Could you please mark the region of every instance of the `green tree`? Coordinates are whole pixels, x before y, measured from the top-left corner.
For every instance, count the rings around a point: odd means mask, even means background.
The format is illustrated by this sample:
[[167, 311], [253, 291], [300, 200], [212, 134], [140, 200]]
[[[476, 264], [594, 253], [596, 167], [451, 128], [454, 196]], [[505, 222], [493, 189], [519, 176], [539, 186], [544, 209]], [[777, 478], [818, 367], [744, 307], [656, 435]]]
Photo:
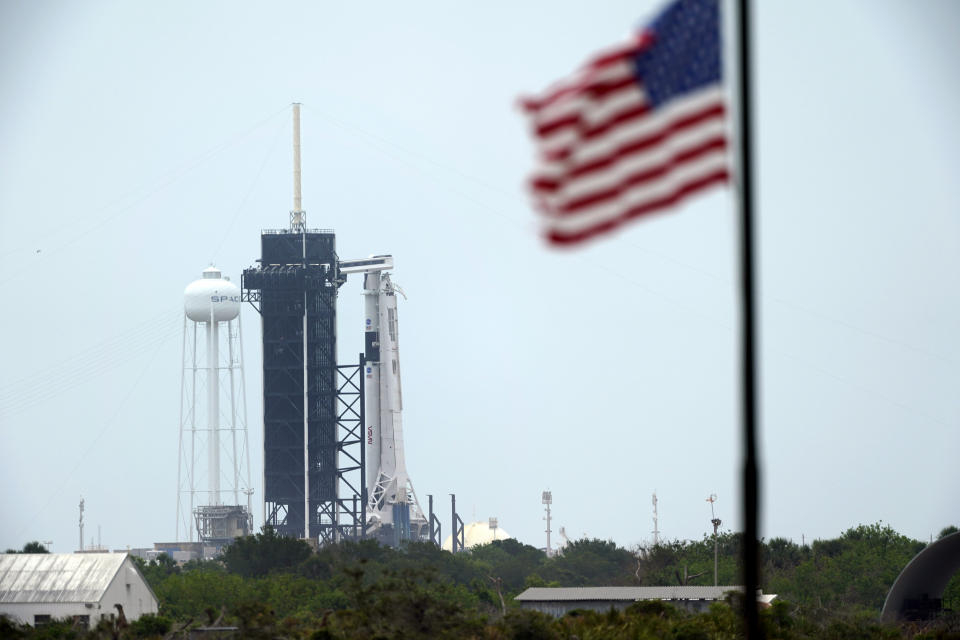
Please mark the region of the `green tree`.
[[144, 614], [130, 624], [126, 634], [135, 638], [144, 638], [161, 637], [171, 629], [172, 623], [170, 619], [163, 616], [152, 614]]
[[301, 540], [278, 535], [271, 527], [264, 526], [260, 533], [236, 539], [223, 551], [222, 560], [228, 571], [246, 577], [264, 576], [275, 571], [293, 570], [311, 555], [311, 550], [308, 544]]
[[536, 611], [519, 609], [507, 613], [503, 619], [497, 623], [497, 629], [504, 637], [516, 640], [559, 640], [561, 636], [556, 622], [548, 615]]
[[627, 550], [619, 547], [612, 541], [590, 540], [575, 540], [565, 547], [563, 553], [547, 560], [540, 571], [542, 578], [548, 581], [554, 580], [565, 586], [636, 585], [635, 573], [637, 565], [634, 555]]
[[453, 585], [438, 580], [431, 571], [408, 570], [401, 573], [386, 572], [375, 584], [365, 580], [363, 568], [348, 571], [349, 581], [345, 588], [351, 608], [333, 613], [332, 625], [337, 631], [334, 637], [365, 639], [382, 638], [465, 638], [478, 637], [483, 631], [483, 621], [476, 611], [462, 605]]
[[246, 580], [240, 576], [224, 572], [223, 568], [213, 563], [207, 563], [208, 566], [180, 573], [174, 573], [153, 587], [160, 602], [161, 613], [175, 620], [202, 619], [207, 609], [219, 610], [223, 605], [229, 609], [246, 600], [250, 600], [256, 584], [255, 580]]
[[21, 550], [11, 549], [7, 549], [4, 553], [11, 554], [15, 554], [19, 553], [26, 554], [46, 554], [50, 552], [40, 541], [31, 541], [24, 544], [23, 548]]
[[[638, 549], [633, 571], [640, 584], [649, 586], [675, 585], [683, 583], [684, 575], [688, 576], [686, 584], [693, 585], [713, 585], [714, 543], [713, 536], [705, 534], [700, 541], [678, 541], [666, 542], [650, 547]], [[717, 538], [718, 554], [718, 584], [723, 585], [736, 584], [740, 582], [739, 571], [741, 535], [736, 532], [719, 533]]]
[[800, 564], [808, 555], [808, 547], [802, 547], [782, 537], [776, 537], [760, 547], [763, 554], [765, 566], [771, 571], [790, 569]]
[[472, 549], [469, 555], [471, 563], [488, 578], [501, 578], [504, 591], [515, 595], [524, 589], [528, 576], [536, 574], [546, 561], [546, 555], [537, 548], [522, 543], [514, 539], [497, 540]]
[[164, 580], [171, 575], [180, 573], [180, 568], [172, 557], [165, 553], [161, 553], [153, 560], [147, 562], [133, 555], [132, 559], [151, 587], [155, 588]]
[[874, 613], [880, 609], [888, 591], [901, 570], [925, 545], [900, 534], [882, 523], [852, 527], [835, 539], [814, 542], [809, 552], [803, 551], [803, 560], [793, 568], [788, 567], [774, 572], [768, 578], [767, 590], [797, 603], [809, 611], [818, 610], [854, 611], [858, 609], [866, 609]]
[[11, 639], [25, 638], [30, 632], [30, 627], [27, 625], [19, 624], [4, 614], [0, 614], [0, 638]]
[[[485, 637], [489, 640], [512, 638], [707, 638], [742, 639], [736, 604], [716, 604], [707, 612], [695, 615], [660, 602], [637, 603], [621, 612], [578, 611], [556, 620], [520, 609], [512, 596], [527, 586], [559, 586], [639, 584], [673, 586], [684, 569], [704, 575], [689, 584], [712, 584], [713, 538], [670, 542], [630, 552], [610, 542], [583, 539], [568, 546], [562, 555], [548, 559], [541, 551], [513, 540], [498, 541], [453, 555], [427, 543], [410, 543], [397, 550], [369, 541], [328, 545], [311, 555], [299, 541], [282, 539], [268, 531], [237, 542], [235, 564], [207, 561], [179, 565], [166, 556], [139, 565], [160, 599], [162, 618], [201, 625], [226, 609], [225, 623], [241, 626], [245, 637], [340, 639], [369, 638]], [[923, 545], [879, 523], [853, 527], [834, 539], [801, 546], [779, 537], [762, 545], [765, 591], [780, 596], [761, 616], [769, 637], [784, 640], [865, 638], [960, 639], [960, 617], [946, 615], [933, 622], [900, 627], [877, 624], [878, 608], [898, 573]], [[720, 583], [737, 584], [741, 534], [729, 532], [719, 535]], [[0, 619], [0, 636], [38, 637], [32, 629], [6, 625]], [[114, 637], [118, 630], [104, 626], [87, 637]], [[954, 607], [950, 589], [956, 589], [955, 578], [944, 597], [945, 605]], [[501, 615], [498, 585], [507, 603], [507, 615]], [[69, 634], [62, 624], [43, 633]], [[130, 628], [121, 637], [133, 637]]]

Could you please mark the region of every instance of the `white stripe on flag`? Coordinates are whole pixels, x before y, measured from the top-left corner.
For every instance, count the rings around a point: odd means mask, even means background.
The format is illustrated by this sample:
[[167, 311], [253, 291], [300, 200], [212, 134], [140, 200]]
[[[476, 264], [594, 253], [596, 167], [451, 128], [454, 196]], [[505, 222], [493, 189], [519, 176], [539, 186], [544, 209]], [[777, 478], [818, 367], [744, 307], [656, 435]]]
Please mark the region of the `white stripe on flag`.
[[572, 235], [621, 218], [631, 210], [669, 196], [685, 185], [695, 182], [727, 168], [727, 154], [721, 150], [706, 155], [691, 162], [675, 168], [665, 177], [633, 188], [613, 201], [569, 215], [546, 214], [543, 219], [545, 223], [545, 232], [556, 231]]
[[[653, 135], [667, 128], [673, 123], [714, 105], [722, 105], [724, 101], [723, 90], [718, 87], [708, 87], [672, 102], [668, 107], [655, 111], [649, 112], [640, 118], [626, 122], [595, 138], [586, 140], [572, 148], [570, 156], [562, 161], [541, 157], [541, 163], [536, 170], [536, 175], [555, 177], [568, 173], [571, 169], [609, 154], [621, 146]], [[638, 89], [630, 95], [633, 107], [643, 103], [645, 99], [641, 91]], [[559, 145], [551, 144], [550, 149], [555, 150]]]
[[556, 202], [560, 207], [574, 198], [578, 198], [616, 186], [629, 176], [644, 170], [651, 170], [666, 163], [683, 152], [693, 150], [707, 141], [726, 138], [726, 125], [722, 119], [711, 119], [696, 127], [679, 131], [663, 142], [642, 153], [631, 154], [619, 159], [614, 165], [601, 171], [592, 172], [580, 177], [576, 177], [565, 183], [558, 193], [546, 196]]

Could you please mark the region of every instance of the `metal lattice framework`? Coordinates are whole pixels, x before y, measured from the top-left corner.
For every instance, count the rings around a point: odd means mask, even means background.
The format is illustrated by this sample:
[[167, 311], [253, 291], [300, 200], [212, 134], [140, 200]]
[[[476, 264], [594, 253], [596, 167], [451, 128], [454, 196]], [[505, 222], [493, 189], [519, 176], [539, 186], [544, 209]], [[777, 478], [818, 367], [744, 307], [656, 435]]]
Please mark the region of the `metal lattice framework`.
[[320, 502], [321, 523], [320, 528], [320, 543], [338, 542], [342, 540], [358, 540], [366, 538], [365, 452], [363, 436], [363, 426], [365, 422], [363, 372], [364, 356], [360, 353], [358, 365], [337, 365], [337, 425], [338, 429], [337, 456], [337, 496], [333, 502]]

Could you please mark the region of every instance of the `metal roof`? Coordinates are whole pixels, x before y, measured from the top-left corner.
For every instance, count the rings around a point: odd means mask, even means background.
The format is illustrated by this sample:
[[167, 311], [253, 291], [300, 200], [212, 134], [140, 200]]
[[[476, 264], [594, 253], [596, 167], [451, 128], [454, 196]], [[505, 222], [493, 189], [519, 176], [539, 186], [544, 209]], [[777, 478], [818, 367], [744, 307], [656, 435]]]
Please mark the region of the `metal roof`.
[[99, 600], [127, 558], [126, 553], [79, 553], [75, 554], [0, 554], [0, 603], [36, 603], [95, 602]]
[[515, 600], [528, 602], [561, 601], [628, 601], [651, 600], [723, 600], [727, 592], [734, 591], [743, 592], [743, 586], [644, 586], [639, 587], [596, 587], [550, 588], [539, 587], [529, 588], [517, 596]]

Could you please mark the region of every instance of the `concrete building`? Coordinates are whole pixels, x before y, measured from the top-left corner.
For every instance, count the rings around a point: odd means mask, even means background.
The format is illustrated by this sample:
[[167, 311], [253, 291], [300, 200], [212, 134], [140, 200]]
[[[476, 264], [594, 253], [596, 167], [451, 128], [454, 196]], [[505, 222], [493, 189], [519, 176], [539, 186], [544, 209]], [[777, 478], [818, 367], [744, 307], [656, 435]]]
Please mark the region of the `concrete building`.
[[115, 617], [118, 613], [117, 605], [121, 605], [127, 620], [132, 621], [147, 613], [157, 614], [159, 601], [127, 553], [78, 553], [74, 554], [0, 554], [0, 614], [34, 626], [54, 619], [73, 618], [84, 622], [89, 626], [95, 625], [103, 618]]
[[[559, 618], [572, 610], [581, 609], [605, 612], [613, 608], [621, 610], [638, 601], [659, 600], [695, 613], [707, 611], [712, 603], [725, 600], [727, 592], [743, 592], [743, 586], [649, 586], [645, 587], [586, 587], [564, 588], [529, 588], [515, 598], [524, 609], [533, 609]], [[768, 605], [776, 596], [772, 594], [760, 594], [757, 601]]]
[[154, 547], [155, 555], [150, 559], [155, 559], [161, 552], [166, 554], [179, 563], [202, 559], [208, 556], [212, 558], [217, 549], [213, 547], [209, 547], [205, 548], [203, 542], [155, 542]]

